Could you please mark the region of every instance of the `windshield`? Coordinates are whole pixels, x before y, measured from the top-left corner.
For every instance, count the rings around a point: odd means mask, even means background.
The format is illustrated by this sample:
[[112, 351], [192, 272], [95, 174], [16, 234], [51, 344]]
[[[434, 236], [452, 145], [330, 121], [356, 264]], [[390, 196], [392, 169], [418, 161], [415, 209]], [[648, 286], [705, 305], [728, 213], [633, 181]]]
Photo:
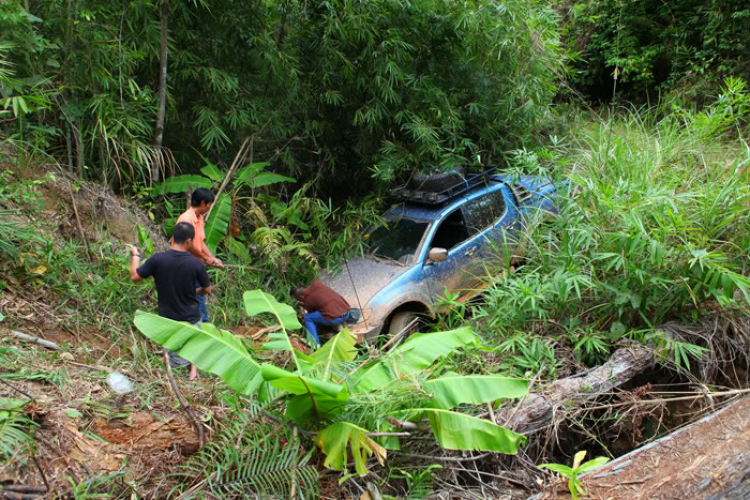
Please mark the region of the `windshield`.
[[364, 235], [364, 242], [368, 249], [368, 253], [377, 257], [394, 260], [404, 264], [409, 263], [416, 252], [429, 222], [403, 218], [394, 218], [386, 221], [387, 226], [382, 225], [375, 228]]

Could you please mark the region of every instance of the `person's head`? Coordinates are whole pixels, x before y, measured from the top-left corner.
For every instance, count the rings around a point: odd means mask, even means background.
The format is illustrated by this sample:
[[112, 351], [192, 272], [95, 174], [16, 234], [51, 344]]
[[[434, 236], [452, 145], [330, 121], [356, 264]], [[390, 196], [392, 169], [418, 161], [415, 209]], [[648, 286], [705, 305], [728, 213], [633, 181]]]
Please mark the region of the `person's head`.
[[215, 199], [215, 197], [211, 190], [204, 188], [198, 188], [193, 191], [191, 198], [191, 205], [198, 214], [202, 215], [208, 212]]
[[174, 225], [173, 238], [175, 245], [179, 246], [183, 246], [187, 248], [191, 247], [195, 236], [195, 230], [192, 224], [185, 222], [181, 222]]
[[298, 301], [301, 301], [304, 292], [304, 288], [302, 287], [296, 286], [291, 289], [291, 295], [295, 297]]

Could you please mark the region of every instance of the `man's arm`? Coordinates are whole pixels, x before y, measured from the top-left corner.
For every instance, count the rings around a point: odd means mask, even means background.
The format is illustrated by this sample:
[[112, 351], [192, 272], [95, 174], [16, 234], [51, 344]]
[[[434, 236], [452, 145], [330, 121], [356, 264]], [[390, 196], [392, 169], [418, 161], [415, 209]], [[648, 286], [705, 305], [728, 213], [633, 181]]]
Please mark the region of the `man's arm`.
[[208, 295], [212, 293], [212, 286], [208, 286], [206, 287], [198, 288], [195, 292], [199, 295]]
[[131, 256], [131, 260], [130, 271], [131, 279], [135, 284], [143, 279], [137, 272], [138, 267], [140, 262], [140, 254], [139, 249], [135, 246], [131, 246], [130, 251]]

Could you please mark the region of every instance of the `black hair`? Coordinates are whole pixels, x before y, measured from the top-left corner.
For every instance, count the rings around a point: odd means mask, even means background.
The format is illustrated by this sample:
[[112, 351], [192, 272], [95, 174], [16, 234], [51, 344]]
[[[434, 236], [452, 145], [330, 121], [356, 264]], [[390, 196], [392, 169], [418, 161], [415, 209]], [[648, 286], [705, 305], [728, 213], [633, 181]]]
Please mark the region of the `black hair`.
[[185, 243], [189, 239], [193, 239], [195, 236], [195, 230], [192, 224], [185, 222], [178, 222], [174, 227], [173, 238], [175, 244], [181, 244]]
[[214, 203], [215, 197], [211, 190], [204, 188], [198, 188], [193, 191], [191, 198], [191, 206], [196, 207], [200, 206], [203, 201], [207, 204]]
[[295, 286], [291, 288], [291, 296], [297, 298], [298, 291], [300, 294], [304, 292], [304, 288], [299, 286]]

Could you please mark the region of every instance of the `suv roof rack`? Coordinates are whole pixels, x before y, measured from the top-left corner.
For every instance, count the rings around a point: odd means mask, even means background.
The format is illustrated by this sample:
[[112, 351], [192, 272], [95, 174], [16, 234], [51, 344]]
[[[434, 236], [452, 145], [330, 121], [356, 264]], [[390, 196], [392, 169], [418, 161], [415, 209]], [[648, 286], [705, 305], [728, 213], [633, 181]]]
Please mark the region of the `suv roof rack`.
[[431, 191], [403, 188], [395, 188], [390, 191], [391, 196], [398, 200], [408, 202], [434, 206], [445, 204], [465, 194], [473, 188], [481, 184], [487, 184], [490, 177], [496, 174], [498, 169], [497, 165], [489, 165], [483, 171], [466, 175], [463, 179], [459, 181], [454, 185], [440, 191]]

